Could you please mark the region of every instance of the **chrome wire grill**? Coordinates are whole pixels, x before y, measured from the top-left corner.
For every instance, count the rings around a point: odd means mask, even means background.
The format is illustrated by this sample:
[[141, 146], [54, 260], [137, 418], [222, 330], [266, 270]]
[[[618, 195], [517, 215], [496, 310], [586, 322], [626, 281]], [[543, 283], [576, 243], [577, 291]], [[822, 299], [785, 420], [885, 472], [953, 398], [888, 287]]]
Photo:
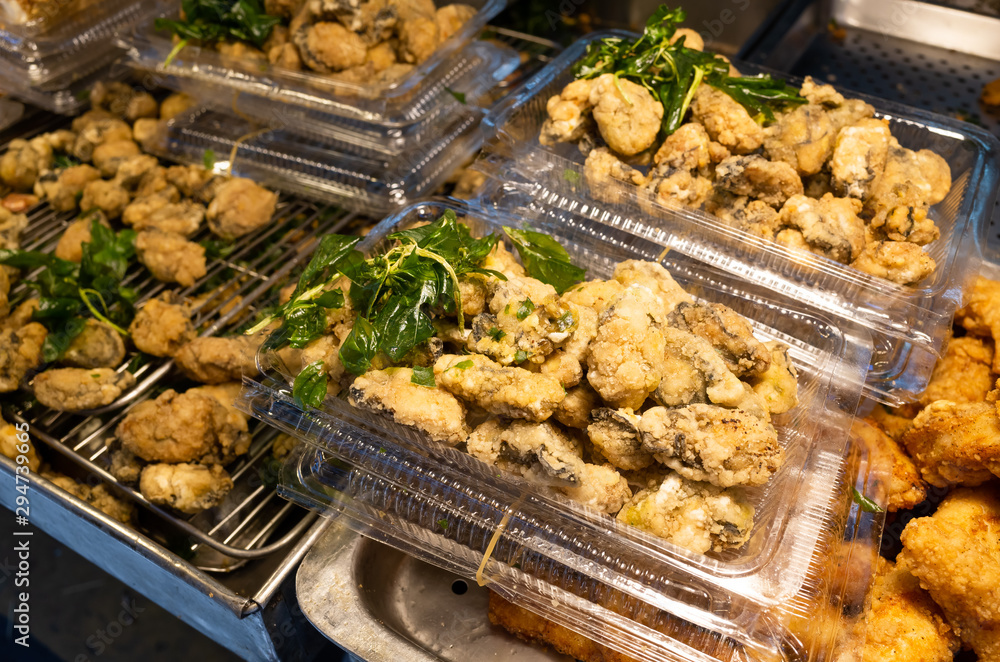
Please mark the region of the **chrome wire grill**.
[[[278, 476], [271, 449], [278, 432], [265, 425], [250, 420], [251, 444], [249, 452], [227, 468], [235, 486], [219, 506], [189, 517], [149, 503], [136, 489], [120, 483], [108, 472], [107, 442], [113, 439], [116, 426], [136, 404], [172, 387], [184, 388], [191, 384], [172, 372], [173, 362], [130, 352], [118, 371], [130, 370], [138, 380], [135, 387], [108, 406], [91, 412], [69, 413], [45, 409], [24, 392], [16, 397], [13, 419], [30, 424], [32, 435], [84, 470], [112, 486], [115, 492], [140, 506], [142, 532], [190, 560], [199, 569], [218, 572], [232, 571], [250, 559], [264, 557], [296, 540], [311, 524], [315, 516], [279, 498], [273, 488]], [[190, 287], [177, 289], [177, 296], [191, 304], [192, 321], [200, 336], [220, 336], [237, 334], [265, 308], [276, 302], [278, 289], [307, 261], [320, 236], [342, 231], [355, 217], [344, 210], [281, 195], [271, 224], [238, 240], [208, 262], [207, 274]], [[77, 218], [76, 212], [57, 212], [43, 202], [26, 212], [30, 223], [21, 237], [22, 249], [51, 252], [68, 224]], [[138, 304], [159, 295], [172, 287], [156, 280], [143, 266], [135, 264], [126, 275], [122, 283], [139, 291]], [[51, 118], [20, 134], [29, 136], [65, 126], [66, 118]], [[14, 305], [30, 293], [22, 282], [11, 293]], [[212, 238], [205, 229], [190, 240], [204, 241]], [[145, 513], [154, 514], [147, 523]]]

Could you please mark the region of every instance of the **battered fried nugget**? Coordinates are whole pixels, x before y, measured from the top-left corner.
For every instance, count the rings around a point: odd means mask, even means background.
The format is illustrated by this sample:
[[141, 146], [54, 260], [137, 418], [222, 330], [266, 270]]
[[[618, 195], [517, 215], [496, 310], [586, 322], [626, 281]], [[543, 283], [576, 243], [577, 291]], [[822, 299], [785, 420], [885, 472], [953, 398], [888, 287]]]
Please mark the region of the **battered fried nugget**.
[[34, 192], [39, 198], [46, 199], [55, 210], [64, 212], [75, 209], [86, 185], [100, 179], [100, 174], [97, 169], [87, 164], [83, 164], [63, 169], [57, 172], [47, 171], [40, 175], [34, 186]]
[[190, 237], [198, 232], [205, 217], [205, 206], [191, 200], [173, 202], [168, 191], [136, 198], [122, 212], [122, 222], [138, 231], [153, 229], [186, 237]]
[[553, 415], [558, 422], [568, 427], [580, 429], [586, 429], [590, 423], [591, 412], [599, 405], [599, 396], [585, 380], [576, 386], [568, 389], [565, 397], [559, 404]]
[[638, 527], [675, 544], [697, 553], [741, 547], [749, 538], [753, 523], [754, 509], [736, 488], [724, 489], [707, 483], [691, 482], [674, 473], [669, 473], [657, 489], [641, 490], [622, 508], [617, 517], [619, 522]]
[[249, 179], [234, 177], [220, 186], [208, 207], [206, 214], [209, 227], [213, 233], [227, 240], [231, 240], [245, 235], [266, 225], [271, 219], [274, 213], [278, 198], [277, 194], [262, 187]]
[[644, 191], [648, 192], [648, 197], [640, 196], [639, 201], [642, 208], [651, 215], [656, 215], [655, 207], [650, 206], [647, 202], [652, 201], [667, 207], [687, 206], [695, 208], [699, 207], [706, 201], [713, 191], [711, 180], [695, 171], [671, 168], [667, 166], [660, 166], [650, 172], [649, 181], [643, 185]]
[[624, 163], [606, 147], [600, 147], [590, 151], [585, 161], [584, 168], [584, 178], [594, 198], [598, 200], [612, 204], [621, 203], [629, 199], [630, 191], [622, 188], [622, 184], [629, 184], [635, 186], [643, 186], [647, 181], [647, 177], [640, 171]]
[[127, 140], [117, 140], [105, 142], [94, 148], [91, 162], [101, 173], [103, 178], [114, 178], [120, 166], [128, 160], [141, 154], [141, 149], [132, 139]]
[[557, 380], [546, 375], [532, 373], [521, 368], [502, 366], [482, 355], [443, 355], [434, 364], [435, 379], [438, 385], [466, 402], [475, 404], [493, 414], [539, 422], [550, 417], [567, 394]]
[[497, 419], [490, 419], [477, 427], [467, 439], [467, 452], [486, 463], [543, 484], [561, 483], [579, 486], [585, 463], [582, 457], [582, 447], [550, 422], [534, 423], [518, 420], [507, 422]]
[[905, 433], [912, 427], [912, 418], [907, 415], [901, 415], [898, 410], [893, 410], [883, 405], [877, 403], [868, 418], [875, 423], [891, 438], [900, 444]]
[[[983, 337], [992, 337], [995, 344], [1000, 335], [1000, 281], [995, 281], [979, 276], [971, 289], [967, 294], [968, 300], [967, 305], [956, 313], [955, 322], [972, 334]], [[993, 358], [992, 367], [994, 373], [1000, 373], [1000, 353], [995, 353]]]
[[128, 330], [135, 346], [142, 352], [159, 357], [171, 357], [178, 353], [181, 348], [197, 336], [186, 307], [159, 298], [149, 300], [139, 308]]
[[577, 475], [577, 484], [572, 486], [561, 486], [557, 488], [563, 494], [575, 501], [609, 515], [616, 515], [632, 495], [626, 479], [622, 477], [616, 469], [609, 464], [598, 465], [594, 464], [584, 464]]
[[567, 304], [577, 324], [571, 336], [563, 345], [546, 358], [539, 368], [540, 373], [554, 377], [567, 389], [574, 387], [581, 382], [583, 375], [583, 366], [586, 362], [590, 344], [596, 336], [598, 323], [598, 315], [593, 309], [573, 304]]
[[43, 472], [43, 477], [62, 489], [104, 513], [110, 517], [124, 524], [130, 524], [136, 509], [132, 504], [114, 496], [105, 484], [89, 486], [75, 480], [71, 477], [50, 472]]
[[95, 148], [103, 144], [118, 141], [129, 141], [133, 138], [131, 127], [123, 121], [118, 119], [99, 119], [89, 123], [78, 131], [78, 134], [72, 148], [72, 153], [74, 157], [81, 161], [87, 162], [92, 160]]
[[679, 406], [688, 404], [709, 402], [727, 407], [738, 407], [747, 399], [747, 387], [729, 369], [722, 357], [708, 341], [684, 330], [671, 327], [663, 327], [664, 349], [662, 379], [652, 395], [657, 402], [665, 406]]
[[[652, 261], [626, 260], [617, 264], [614, 271], [614, 279], [625, 286], [641, 285], [647, 288], [662, 300], [663, 304], [661, 309], [664, 316], [668, 315], [677, 305], [684, 302], [690, 303], [695, 300], [677, 283], [669, 272], [660, 264]], [[659, 318], [658, 309], [650, 311]]]
[[541, 129], [539, 140], [542, 145], [550, 145], [560, 142], [576, 142], [584, 136], [593, 124], [590, 114], [591, 107], [590, 96], [594, 81], [589, 79], [579, 79], [571, 82], [557, 95], [552, 97], [547, 101], [546, 108], [548, 116]]
[[613, 151], [626, 156], [631, 156], [644, 151], [653, 145], [660, 130], [664, 111], [663, 106], [645, 87], [624, 78], [619, 78], [611, 74], [603, 74], [594, 81], [590, 91], [590, 103], [593, 107], [592, 114], [601, 135]]
[[54, 253], [56, 257], [78, 263], [82, 261], [83, 250], [82, 244], [91, 242], [91, 232], [94, 219], [106, 227], [110, 227], [106, 214], [95, 209], [92, 213], [82, 216], [67, 226], [56, 247]]
[[783, 414], [798, 405], [798, 392], [797, 371], [788, 353], [788, 346], [778, 341], [770, 341], [764, 344], [771, 356], [771, 361], [767, 370], [760, 375], [750, 380], [754, 392], [763, 400], [771, 414]]
[[886, 119], [865, 118], [855, 124], [842, 128], [837, 136], [830, 164], [833, 188], [840, 196], [846, 196], [864, 201], [869, 197], [877, 181], [882, 175], [886, 165], [891, 136], [888, 123]]
[[601, 280], [593, 280], [574, 287], [564, 293], [562, 297], [565, 302], [588, 307], [601, 314], [624, 289], [624, 285], [616, 280], [605, 281]]
[[248, 451], [250, 443], [245, 417], [240, 421], [229, 408], [220, 402], [216, 393], [191, 389], [183, 394], [169, 389], [154, 400], [146, 400], [132, 408], [116, 429], [116, 434], [123, 447], [144, 460], [152, 462], [191, 462], [205, 460], [211, 463], [225, 463]]
[[218, 505], [233, 487], [233, 483], [227, 472], [219, 465], [208, 466], [200, 464], [179, 463], [181, 464], [151, 464], [143, 469], [140, 481], [140, 491], [145, 498], [156, 505], [168, 506], [187, 514], [194, 514]]
[[125, 346], [120, 334], [108, 324], [94, 319], [86, 319], [83, 330], [71, 342], [59, 361], [65, 365], [81, 368], [114, 368], [121, 364], [125, 356]]
[[976, 489], [957, 489], [947, 496], [933, 516], [911, 520], [901, 535], [903, 549], [899, 557], [943, 611], [949, 623], [960, 637], [964, 645], [973, 649], [981, 660], [1000, 660], [1000, 506], [1000, 497], [995, 482]]
[[465, 422], [465, 408], [457, 398], [441, 388], [421, 386], [412, 383], [413, 371], [408, 368], [392, 368], [387, 370], [372, 370], [355, 379], [350, 388], [349, 401], [352, 405], [375, 412], [387, 413], [398, 423], [422, 432], [434, 440], [451, 445], [455, 445], [465, 441], [470, 432]]
[[261, 341], [261, 337], [234, 336], [236, 337], [206, 337], [196, 338], [180, 347], [174, 355], [175, 363], [185, 375], [198, 382], [211, 384], [242, 380], [243, 374], [257, 374], [256, 351]]
[[761, 375], [769, 368], [771, 360], [770, 351], [761, 342], [754, 338], [752, 329], [746, 319], [722, 304], [707, 304], [682, 302], [666, 317], [667, 324], [685, 330], [710, 342], [715, 350], [722, 356], [730, 370], [740, 378], [752, 378]]
[[650, 466], [654, 461], [652, 453], [643, 447], [639, 428], [640, 416], [627, 409], [616, 410], [607, 408], [599, 408], [592, 411], [590, 424], [587, 428], [588, 437], [599, 453], [616, 467], [625, 470], [639, 470]]
[[157, 279], [166, 282], [175, 282], [185, 287], [189, 287], [206, 274], [205, 250], [203, 246], [186, 240], [183, 236], [153, 229], [139, 232], [135, 241], [135, 245], [139, 261], [143, 263]]
[[657, 166], [666, 166], [674, 169], [697, 170], [704, 174], [712, 160], [712, 152], [710, 148], [711, 139], [703, 126], [695, 122], [689, 122], [678, 127], [675, 132], [667, 137], [657, 151], [653, 158], [654, 162]]
[[659, 384], [663, 376], [665, 343], [655, 312], [664, 309], [663, 299], [644, 286], [636, 284], [626, 288], [600, 316], [597, 334], [590, 346], [587, 378], [590, 384], [608, 404], [616, 408], [638, 409]]
[[32, 382], [35, 396], [42, 405], [58, 411], [79, 411], [98, 408], [112, 403], [126, 390], [135, 384], [135, 380], [130, 372], [117, 373], [110, 368], [62, 368], [48, 370], [36, 376]]
[[918, 579], [911, 574], [903, 561], [897, 564], [879, 558], [871, 594], [871, 606], [865, 615], [864, 626], [867, 634], [859, 659], [892, 662], [950, 662], [960, 646], [960, 641], [954, 629], [945, 621], [942, 611], [921, 587]]
[[759, 148], [764, 141], [764, 131], [750, 116], [746, 109], [727, 94], [708, 85], [700, 85], [696, 91], [691, 104], [692, 118], [704, 126], [711, 139], [719, 143], [735, 154], [747, 154]]
[[41, 361], [43, 344], [47, 335], [47, 330], [41, 323], [31, 322], [17, 328], [8, 326], [0, 331], [0, 393], [12, 392], [16, 390], [27, 373], [38, 366]]
[[848, 264], [858, 258], [865, 246], [865, 223], [858, 215], [862, 207], [861, 201], [849, 198], [838, 198], [828, 193], [819, 200], [800, 195], [793, 196], [784, 203], [775, 221], [777, 228], [788, 227], [799, 230], [811, 251], [823, 255], [842, 263]]
[[732, 156], [721, 161], [716, 168], [716, 186], [735, 195], [745, 195], [759, 200], [773, 207], [778, 208], [794, 195], [801, 195], [803, 191], [802, 181], [791, 165], [780, 161], [770, 161], [754, 154], [745, 156]]
[[7, 145], [7, 150], [0, 159], [0, 182], [15, 190], [26, 191], [31, 191], [40, 174], [51, 167], [53, 159], [53, 148], [44, 141], [34, 140], [14, 139]]
[[935, 261], [916, 244], [902, 241], [878, 241], [867, 245], [851, 266], [866, 273], [903, 285], [915, 284], [932, 273], [936, 267]]
[[926, 389], [919, 397], [918, 401], [923, 407], [937, 400], [948, 400], [959, 403], [983, 402], [994, 385], [995, 378], [992, 373], [991, 367], [994, 359], [994, 348], [992, 340], [969, 336], [951, 339], [942, 357], [938, 360]]
[[764, 130], [764, 147], [767, 157], [772, 160], [784, 162], [792, 166], [801, 177], [819, 173], [833, 152], [837, 130], [833, 125], [825, 108], [817, 104], [808, 103], [779, 114], [776, 121]]
[[128, 192], [111, 180], [96, 180], [85, 184], [79, 203], [82, 210], [90, 210], [97, 209], [101, 211], [110, 219], [116, 219], [120, 217], [130, 200], [130, 196]]
[[644, 412], [638, 426], [641, 436], [642, 447], [659, 461], [689, 480], [710, 482], [721, 487], [764, 484], [784, 463], [784, 451], [778, 442], [777, 432], [769, 422], [740, 409], [730, 409], [704, 404], [693, 404], [678, 408], [654, 407]]
[[913, 419], [913, 426], [903, 437], [902, 441], [926, 482], [939, 487], [954, 485], [979, 485], [1000, 474], [1000, 423], [995, 406], [990, 403], [958, 403], [942, 400], [929, 405]]
[[927, 489], [915, 464], [896, 441], [887, 435], [876, 421], [870, 418], [854, 420], [850, 433], [865, 446], [875, 450], [871, 455], [887, 454], [892, 461], [890, 482], [887, 486], [887, 508], [891, 513], [912, 508], [926, 500]]

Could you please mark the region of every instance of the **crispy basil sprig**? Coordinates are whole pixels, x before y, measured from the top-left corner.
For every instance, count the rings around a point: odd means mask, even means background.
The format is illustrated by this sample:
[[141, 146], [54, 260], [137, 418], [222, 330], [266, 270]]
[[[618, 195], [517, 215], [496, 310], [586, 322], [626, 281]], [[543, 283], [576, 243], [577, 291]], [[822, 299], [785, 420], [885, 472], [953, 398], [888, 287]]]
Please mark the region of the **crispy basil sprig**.
[[210, 43], [230, 39], [234, 39], [251, 43], [257, 47], [261, 47], [269, 36], [274, 26], [281, 22], [281, 18], [267, 14], [260, 0], [183, 0], [182, 5], [182, 18], [177, 20], [161, 18], [156, 19], [155, 26], [157, 30], [167, 30], [179, 36], [181, 40], [168, 56], [165, 64], [169, 64], [179, 51], [191, 40], [197, 40], [203, 43]]
[[729, 63], [719, 56], [685, 47], [685, 36], [671, 44], [670, 40], [686, 16], [684, 11], [662, 5], [647, 21], [643, 34], [634, 41], [617, 38], [607, 38], [591, 43], [585, 56], [574, 67], [574, 75], [580, 79], [590, 79], [606, 74], [629, 80], [646, 88], [663, 106], [662, 134], [669, 135], [680, 126], [698, 86], [704, 82], [727, 94], [743, 106], [758, 123], [774, 122], [774, 111], [806, 102], [795, 89], [782, 80], [766, 75], [748, 77], [729, 77]]

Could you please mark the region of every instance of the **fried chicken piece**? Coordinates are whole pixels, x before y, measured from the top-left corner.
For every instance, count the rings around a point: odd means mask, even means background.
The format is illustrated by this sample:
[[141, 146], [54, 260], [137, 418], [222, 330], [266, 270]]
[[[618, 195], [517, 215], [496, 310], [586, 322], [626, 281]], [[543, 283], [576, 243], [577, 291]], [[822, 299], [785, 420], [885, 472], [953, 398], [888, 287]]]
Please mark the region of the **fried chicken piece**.
[[577, 475], [577, 485], [557, 487], [558, 491], [577, 502], [608, 515], [616, 515], [632, 495], [628, 482], [611, 464], [584, 464]]
[[831, 194], [826, 194], [819, 201], [802, 195], [794, 195], [785, 202], [774, 222], [777, 228], [793, 228], [799, 231], [809, 250], [842, 263], [849, 264], [860, 256], [865, 247], [865, 223], [858, 215], [862, 207], [861, 201], [850, 198], [837, 198]]
[[181, 236], [187, 238], [197, 233], [206, 215], [205, 206], [188, 199], [178, 202], [171, 202], [168, 192], [134, 199], [123, 211], [122, 222], [138, 231], [153, 229]]
[[786, 163], [769, 161], [757, 155], [735, 156], [723, 160], [716, 168], [716, 186], [733, 194], [748, 196], [759, 200], [773, 207], [778, 208], [794, 195], [801, 195], [803, 191], [802, 181], [792, 166]]
[[900, 537], [904, 547], [898, 558], [920, 582], [941, 609], [965, 646], [973, 648], [980, 660], [1000, 660], [1000, 595], [997, 588], [1000, 583], [1000, 496], [995, 483], [976, 489], [956, 489], [947, 496], [933, 516], [910, 520]]
[[27, 373], [37, 367], [41, 362], [43, 344], [47, 335], [47, 330], [41, 323], [31, 322], [17, 328], [6, 327], [0, 331], [0, 393], [16, 391]]
[[119, 218], [130, 200], [130, 194], [111, 180], [96, 180], [86, 184], [83, 190], [83, 194], [80, 200], [80, 208], [85, 211], [97, 209], [105, 213], [108, 218], [113, 219]]
[[72, 155], [80, 161], [87, 162], [92, 160], [95, 149], [102, 144], [117, 141], [132, 141], [132, 131], [130, 125], [119, 119], [100, 119], [88, 124], [79, 131], [72, 149]]
[[738, 407], [747, 399], [747, 387], [731, 372], [722, 357], [708, 341], [687, 331], [666, 326], [662, 331], [664, 342], [663, 375], [652, 396], [659, 404], [670, 407], [709, 402], [727, 407]]
[[717, 90], [709, 85], [700, 85], [695, 92], [691, 105], [692, 119], [703, 125], [711, 139], [728, 149], [734, 154], [747, 154], [756, 150], [764, 143], [764, 131], [741, 105], [724, 92]]
[[943, 355], [936, 364], [928, 386], [918, 399], [921, 406], [926, 406], [937, 400], [948, 400], [958, 403], [984, 402], [989, 391], [993, 389], [995, 380], [991, 369], [994, 359], [994, 346], [992, 340], [982, 339], [972, 336], [966, 336], [959, 338], [953, 338], [948, 344]]
[[387, 413], [399, 424], [423, 433], [433, 440], [453, 446], [465, 441], [470, 432], [465, 422], [465, 408], [455, 396], [441, 388], [420, 386], [412, 383], [413, 371], [408, 368], [392, 368], [388, 370], [372, 370], [355, 379], [350, 388], [348, 401], [354, 406], [379, 413]]
[[243, 178], [233, 178], [219, 187], [208, 208], [206, 216], [210, 228], [213, 233], [225, 239], [230, 240], [243, 236], [260, 228], [269, 223], [274, 213], [278, 198], [277, 194], [262, 187], [251, 180]]
[[915, 417], [912, 428], [903, 436], [902, 442], [919, 469], [924, 480], [938, 488], [958, 484], [972, 486], [980, 485], [995, 475], [1000, 475], [1000, 423], [995, 406], [991, 403], [958, 403], [942, 400], [930, 404]]
[[[663, 301], [662, 312], [663, 316], [669, 315], [678, 304], [686, 302], [690, 303], [695, 300], [676, 282], [670, 273], [660, 264], [652, 261], [624, 260], [616, 265], [614, 272], [614, 279], [626, 287], [634, 285], [641, 285], [647, 288]], [[660, 321], [659, 310], [651, 310], [655, 317]], [[609, 304], [614, 299], [608, 299]]]
[[82, 244], [91, 242], [92, 223], [96, 220], [106, 227], [110, 227], [105, 214], [98, 209], [91, 213], [81, 217], [69, 224], [61, 237], [54, 251], [55, 256], [61, 259], [79, 263], [82, 259]]
[[100, 172], [103, 178], [114, 178], [117, 174], [119, 167], [132, 158], [141, 155], [142, 151], [134, 141], [130, 140], [116, 140], [104, 142], [96, 146], [93, 151], [91, 162]]
[[140, 491], [144, 497], [152, 503], [173, 508], [187, 514], [194, 514], [218, 505], [233, 487], [233, 483], [227, 472], [219, 465], [208, 466], [199, 464], [179, 463], [181, 464], [152, 464], [143, 469], [140, 482]]
[[493, 414], [539, 422], [549, 418], [567, 394], [557, 380], [549, 376], [530, 372], [522, 368], [502, 366], [482, 355], [442, 355], [434, 364], [435, 379], [438, 385], [468, 403], [475, 404]]
[[878, 241], [868, 244], [857, 258], [849, 266], [866, 273], [903, 285], [915, 284], [930, 275], [936, 267], [935, 261], [916, 244], [900, 241]]
[[68, 476], [49, 472], [43, 472], [42, 476], [61, 489], [71, 494], [112, 518], [124, 524], [130, 524], [135, 512], [133, 504], [114, 496], [105, 484], [90, 486], [79, 482]]
[[665, 342], [654, 312], [664, 309], [663, 300], [643, 285], [635, 284], [627, 287], [600, 316], [597, 335], [591, 344], [587, 361], [589, 370], [587, 377], [590, 384], [608, 404], [616, 408], [638, 409], [659, 384], [663, 375]]
[[160, 119], [166, 121], [171, 119], [192, 107], [197, 103], [196, 99], [186, 93], [181, 92], [171, 94], [160, 104], [159, 115]]
[[882, 175], [886, 165], [891, 136], [888, 123], [886, 119], [865, 118], [855, 124], [842, 128], [837, 136], [830, 164], [832, 179], [832, 186], [838, 195], [850, 197], [864, 201], [869, 197], [876, 183]]
[[590, 344], [597, 335], [598, 315], [593, 309], [573, 304], [567, 304], [576, 323], [571, 335], [568, 340], [545, 359], [544, 363], [540, 364], [539, 371], [543, 374], [549, 375], [555, 378], [567, 389], [574, 387], [580, 383], [583, 377], [583, 365], [586, 361]]
[[4, 455], [17, 463], [18, 456], [24, 456], [26, 460], [26, 465], [32, 473], [37, 472], [41, 463], [34, 444], [31, 440], [29, 432], [19, 430], [16, 425], [5, 422], [0, 416], [0, 454]]
[[0, 159], [0, 182], [17, 191], [31, 191], [40, 174], [50, 168], [53, 162], [53, 149], [46, 141], [15, 139], [9, 142], [7, 150]]
[[912, 418], [900, 414], [884, 405], [878, 404], [873, 409], [868, 418], [875, 423], [891, 438], [898, 443], [901, 443], [904, 435], [912, 426]]
[[652, 453], [643, 448], [639, 428], [640, 416], [627, 409], [596, 408], [591, 415], [591, 422], [587, 429], [588, 438], [604, 458], [617, 468], [625, 470], [639, 470], [650, 466], [654, 461]]
[[83, 164], [63, 169], [57, 172], [47, 171], [41, 174], [35, 184], [34, 191], [39, 198], [48, 200], [51, 207], [57, 211], [65, 212], [75, 209], [84, 189], [89, 183], [100, 180], [100, 174], [97, 169], [87, 164]]
[[780, 341], [770, 341], [765, 344], [771, 356], [771, 361], [767, 371], [749, 380], [754, 392], [763, 400], [771, 414], [783, 414], [798, 405], [798, 373], [788, 353], [789, 347]]
[[181, 372], [191, 379], [202, 383], [211, 384], [242, 380], [243, 374], [253, 375], [257, 373], [256, 352], [262, 339], [258, 337], [235, 336], [233, 337], [202, 337], [193, 339], [182, 346], [174, 355], [174, 360]]
[[776, 122], [764, 129], [764, 147], [767, 158], [776, 162], [783, 162], [791, 165], [800, 176], [806, 176], [818, 173], [832, 154], [837, 131], [833, 125], [826, 110], [820, 105], [809, 103], [779, 114]]
[[911, 574], [904, 562], [896, 563], [879, 558], [871, 594], [871, 606], [866, 612], [863, 625], [866, 634], [860, 637], [865, 642], [858, 659], [891, 662], [951, 662], [960, 645], [960, 641], [955, 631], [945, 620], [941, 609], [921, 587], [918, 579]]
[[[956, 313], [955, 322], [971, 334], [984, 337], [992, 337], [995, 344], [1000, 335], [1000, 281], [995, 281], [979, 276], [967, 294], [968, 300], [965, 306]], [[992, 369], [994, 373], [1000, 373], [1000, 353], [994, 353]]]
[[889, 512], [911, 509], [926, 499], [927, 489], [916, 466], [900, 445], [885, 433], [880, 425], [872, 418], [865, 419], [855, 419], [851, 429], [851, 436], [859, 441], [864, 446], [870, 449], [873, 457], [887, 456], [892, 462], [890, 481], [887, 486], [887, 508]]
[[569, 307], [559, 300], [553, 287], [533, 278], [515, 276], [503, 281], [493, 281], [493, 292], [488, 304], [489, 312], [478, 315], [473, 321], [468, 343], [468, 350], [487, 355], [504, 366], [529, 361], [539, 364], [559, 346], [566, 342], [578, 325], [578, 320]]
[[95, 319], [86, 319], [82, 332], [73, 339], [59, 361], [68, 366], [87, 369], [94, 368], [113, 368], [121, 364], [125, 356], [125, 346], [120, 334], [110, 325]]
[[689, 480], [710, 482], [721, 487], [764, 484], [780, 467], [784, 460], [784, 451], [778, 442], [777, 433], [769, 422], [740, 409], [731, 409], [705, 404], [693, 404], [674, 409], [654, 407], [643, 414], [638, 425], [643, 449], [654, 455], [655, 459]]
[[666, 321], [669, 325], [689, 332], [710, 342], [715, 350], [720, 354], [731, 372], [741, 378], [753, 378], [761, 375], [769, 368], [771, 360], [770, 352], [761, 342], [754, 338], [752, 329], [746, 319], [731, 309], [721, 304], [708, 304], [680, 302], [667, 317]]
[[612, 204], [617, 204], [628, 200], [631, 192], [628, 188], [623, 188], [623, 184], [635, 186], [643, 186], [647, 180], [646, 176], [641, 172], [624, 163], [605, 146], [591, 150], [587, 156], [584, 167], [584, 179], [595, 199]]
[[589, 132], [593, 125], [593, 120], [590, 114], [592, 107], [590, 96], [595, 81], [590, 79], [578, 79], [571, 82], [557, 95], [549, 98], [546, 105], [548, 117], [543, 124], [539, 136], [539, 142], [543, 145], [552, 145], [559, 142], [578, 142]]
[[737, 489], [724, 489], [707, 483], [691, 482], [674, 473], [669, 473], [657, 488], [641, 490], [622, 508], [617, 517], [619, 522], [638, 527], [672, 543], [697, 553], [741, 547], [749, 538], [753, 523], [754, 509]]
[[599, 406], [599, 396], [585, 380], [576, 386], [567, 389], [565, 398], [560, 402], [553, 415], [558, 422], [570, 428], [586, 429], [590, 423], [591, 412]]
[[196, 388], [180, 394], [173, 390], [166, 391], [154, 400], [146, 400], [133, 407], [115, 430], [123, 448], [144, 460], [152, 462], [192, 462], [225, 463], [247, 452], [251, 442], [245, 417], [222, 402], [220, 393]]
[[118, 373], [110, 368], [62, 368], [46, 370], [35, 377], [32, 383], [35, 396], [42, 405], [58, 411], [79, 411], [99, 408], [112, 403], [125, 391], [135, 385], [135, 380], [131, 373], [127, 372]]
[[143, 263], [157, 279], [166, 282], [175, 282], [188, 288], [207, 273], [204, 247], [196, 243], [187, 241], [183, 236], [154, 229], [139, 231], [135, 241], [135, 247], [139, 261]]
[[133, 342], [140, 351], [158, 357], [171, 357], [177, 354], [183, 346], [195, 339], [196, 333], [186, 307], [157, 298], [149, 300], [140, 306], [128, 330]]
[[562, 295], [562, 299], [568, 304], [574, 304], [592, 309], [599, 314], [603, 313], [613, 300], [623, 291], [625, 286], [616, 280], [605, 281], [601, 280], [593, 280], [573, 287]]
[[603, 74], [594, 81], [590, 91], [590, 101], [593, 118], [601, 135], [612, 151], [625, 156], [631, 156], [644, 151], [653, 145], [660, 130], [664, 111], [662, 105], [645, 87], [624, 78], [617, 78], [611, 74]]

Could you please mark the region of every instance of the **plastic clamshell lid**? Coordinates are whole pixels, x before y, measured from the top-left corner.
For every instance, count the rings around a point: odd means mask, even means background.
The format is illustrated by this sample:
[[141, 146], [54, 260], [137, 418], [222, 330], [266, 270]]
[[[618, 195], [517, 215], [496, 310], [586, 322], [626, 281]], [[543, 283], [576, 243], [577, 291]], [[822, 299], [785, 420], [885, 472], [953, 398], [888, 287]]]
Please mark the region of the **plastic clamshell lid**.
[[[551, 234], [567, 249], [576, 264], [588, 267], [588, 278], [609, 278], [616, 264], [626, 259], [659, 260], [687, 290], [704, 300], [723, 303], [750, 319], [758, 338], [784, 340], [799, 371], [800, 406], [773, 419], [788, 460], [766, 485], [744, 490], [757, 511], [752, 536], [742, 549], [706, 555], [696, 554], [630, 527], [486, 464], [454, 448], [424, 440], [412, 430], [330, 396], [320, 410], [302, 408], [291, 396], [290, 387], [298, 367], [286, 365], [282, 352], [262, 352], [257, 359], [266, 378], [247, 382], [241, 406], [257, 417], [308, 442], [318, 451], [289, 469], [281, 493], [315, 510], [346, 514], [352, 526], [450, 570], [473, 577], [487, 555], [483, 573], [495, 590], [543, 615], [641, 659], [705, 659], [713, 645], [778, 654], [788, 633], [791, 604], [807, 612], [812, 601], [832, 599], [831, 589], [817, 580], [817, 564], [823, 563], [830, 546], [842, 543], [852, 507], [842, 481], [871, 493], [870, 478], [847, 453], [848, 430], [859, 399], [871, 351], [867, 332], [859, 325], [738, 280], [674, 251], [664, 254], [663, 245], [602, 224], [553, 225], [523, 209], [495, 212], [443, 201], [413, 204], [377, 225], [358, 248], [371, 252], [394, 231], [454, 209], [475, 235], [502, 233], [502, 226], [528, 223], [533, 229]], [[680, 619], [691, 636], [669, 630]]]
[[[198, 83], [227, 107], [232, 106], [233, 92], [255, 98], [245, 104], [250, 112], [261, 109], [268, 120], [283, 117], [289, 107], [298, 107], [299, 117], [339, 118], [380, 125], [390, 129], [412, 124], [441, 112], [441, 105], [452, 106], [458, 102], [444, 89], [454, 84], [460, 84], [470, 76], [470, 64], [454, 58], [505, 5], [505, 0], [470, 0], [466, 3], [478, 10], [459, 30], [440, 45], [431, 57], [397, 81], [361, 84], [337, 80], [317, 72], [292, 70], [273, 66], [265, 61], [227, 57], [213, 49], [189, 45], [176, 54], [169, 64], [164, 64], [174, 47], [170, 33], [156, 30], [152, 19], [139, 24], [122, 43], [134, 63], [142, 68], [172, 77], [180, 84]], [[492, 72], [473, 68], [471, 74], [488, 76]], [[451, 3], [441, 1], [435, 3], [440, 7]]]
[[[794, 251], [726, 224], [707, 212], [662, 205], [640, 197], [640, 189], [623, 183], [605, 192], [620, 203], [601, 202], [591, 194], [583, 176], [584, 157], [574, 143], [541, 146], [537, 137], [547, 116], [546, 102], [573, 79], [572, 65], [585, 54], [589, 42], [609, 36], [635, 38], [629, 33], [606, 32], [589, 35], [570, 46], [483, 123], [496, 134], [493, 175], [505, 182], [516, 183], [541, 205], [594, 219], [638, 236], [651, 238], [741, 278], [795, 297], [839, 317], [858, 321], [873, 330], [875, 347], [867, 395], [892, 405], [911, 400], [925, 387], [952, 318], [962, 299], [962, 290], [976, 274], [998, 185], [1000, 144], [994, 136], [967, 123], [845, 90], [846, 97], [862, 99], [875, 107], [877, 116], [886, 118], [900, 144], [913, 150], [930, 149], [941, 155], [950, 165], [954, 185], [946, 198], [929, 211], [941, 231], [941, 237], [924, 248], [938, 265], [933, 274], [914, 286], [900, 286], [819, 255]], [[745, 75], [771, 72], [736, 60], [733, 64]]]

